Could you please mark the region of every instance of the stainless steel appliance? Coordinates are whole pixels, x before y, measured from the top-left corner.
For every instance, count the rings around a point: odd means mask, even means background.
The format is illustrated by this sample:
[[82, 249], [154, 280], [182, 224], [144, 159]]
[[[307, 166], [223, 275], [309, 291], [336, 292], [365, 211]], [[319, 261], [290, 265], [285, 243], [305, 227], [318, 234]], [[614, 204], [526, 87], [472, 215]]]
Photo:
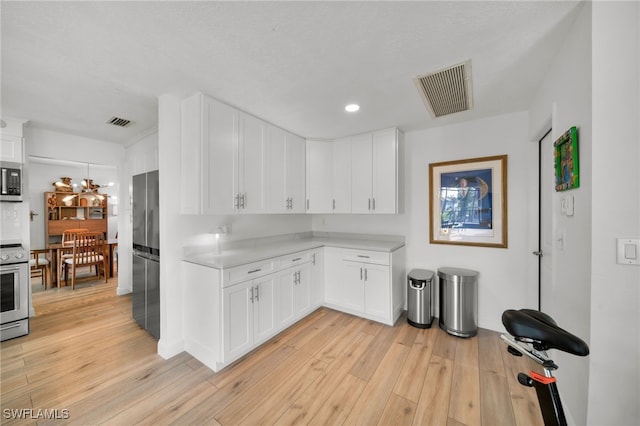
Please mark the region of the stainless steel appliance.
[[0, 162], [0, 201], [21, 202], [22, 200], [22, 165], [18, 163], [8, 162]]
[[133, 218], [133, 282], [132, 306], [133, 316], [137, 323], [155, 337], [160, 339], [160, 272], [159, 227], [159, 171], [155, 171], [139, 175], [133, 176], [132, 194], [133, 198], [132, 212]]
[[0, 280], [1, 284], [0, 303], [1, 307], [0, 318], [0, 342], [5, 340], [29, 334], [29, 258], [28, 251], [19, 244], [1, 244], [0, 249]]
[[420, 269], [414, 269], [408, 275], [408, 285], [407, 320], [410, 325], [420, 328], [430, 328], [432, 324], [433, 318], [434, 292], [435, 288], [434, 281], [434, 272]]

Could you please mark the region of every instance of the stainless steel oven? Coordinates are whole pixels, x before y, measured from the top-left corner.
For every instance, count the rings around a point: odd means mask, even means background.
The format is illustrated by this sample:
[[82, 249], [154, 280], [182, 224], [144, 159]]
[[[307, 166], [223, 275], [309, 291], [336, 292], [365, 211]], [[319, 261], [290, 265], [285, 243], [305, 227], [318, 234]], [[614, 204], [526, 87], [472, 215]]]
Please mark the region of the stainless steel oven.
[[28, 252], [19, 244], [2, 244], [0, 248], [0, 280], [1, 286], [0, 303], [1, 307], [0, 316], [0, 340], [2, 341], [29, 334], [29, 259]]

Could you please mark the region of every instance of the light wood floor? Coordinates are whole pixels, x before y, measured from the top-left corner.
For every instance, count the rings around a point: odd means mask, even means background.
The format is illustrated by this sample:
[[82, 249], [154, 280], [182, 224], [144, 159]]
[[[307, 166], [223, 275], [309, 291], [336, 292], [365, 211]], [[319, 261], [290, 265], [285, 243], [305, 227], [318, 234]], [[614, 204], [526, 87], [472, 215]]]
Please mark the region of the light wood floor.
[[[47, 424], [45, 410], [65, 419], [58, 423], [127, 425], [136, 424], [235, 424], [492, 425], [542, 425], [534, 390], [517, 384], [516, 373], [531, 368], [526, 359], [509, 356], [497, 333], [480, 329], [477, 337], [466, 339], [452, 337], [436, 327], [423, 331], [407, 325], [403, 317], [393, 328], [323, 308], [287, 330], [222, 372], [214, 373], [188, 354], [182, 354], [166, 361], [156, 354], [157, 342], [133, 323], [129, 296], [115, 296], [116, 280], [112, 278], [108, 284], [98, 283], [72, 291], [68, 289], [50, 290], [34, 294], [36, 317], [31, 320], [31, 335], [1, 343], [1, 390], [2, 424]], [[35, 418], [27, 421], [10, 419], [11, 409], [34, 409], [23, 413]]]

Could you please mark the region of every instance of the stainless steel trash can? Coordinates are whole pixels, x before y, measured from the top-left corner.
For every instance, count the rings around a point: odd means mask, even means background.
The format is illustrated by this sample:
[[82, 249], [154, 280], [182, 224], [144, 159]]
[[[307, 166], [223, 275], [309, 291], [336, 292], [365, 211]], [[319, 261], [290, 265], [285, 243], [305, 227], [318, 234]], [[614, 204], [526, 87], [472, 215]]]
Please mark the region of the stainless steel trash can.
[[438, 269], [439, 285], [439, 326], [448, 333], [460, 337], [471, 337], [477, 335], [477, 308], [478, 304], [477, 287], [477, 280], [478, 272], [470, 270], [456, 268], [444, 267]]
[[414, 269], [408, 275], [407, 281], [408, 303], [407, 321], [411, 325], [420, 328], [430, 328], [433, 320], [434, 280], [434, 272], [420, 269]]

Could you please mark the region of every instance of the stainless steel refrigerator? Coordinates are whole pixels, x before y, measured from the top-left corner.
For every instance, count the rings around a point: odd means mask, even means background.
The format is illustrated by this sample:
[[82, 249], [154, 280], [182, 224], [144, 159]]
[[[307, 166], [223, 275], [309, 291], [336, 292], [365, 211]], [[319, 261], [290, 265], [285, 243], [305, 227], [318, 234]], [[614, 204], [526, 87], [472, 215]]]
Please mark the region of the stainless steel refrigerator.
[[133, 249], [133, 276], [132, 311], [134, 320], [154, 337], [160, 339], [160, 272], [159, 227], [159, 175], [157, 171], [133, 176], [132, 195]]

